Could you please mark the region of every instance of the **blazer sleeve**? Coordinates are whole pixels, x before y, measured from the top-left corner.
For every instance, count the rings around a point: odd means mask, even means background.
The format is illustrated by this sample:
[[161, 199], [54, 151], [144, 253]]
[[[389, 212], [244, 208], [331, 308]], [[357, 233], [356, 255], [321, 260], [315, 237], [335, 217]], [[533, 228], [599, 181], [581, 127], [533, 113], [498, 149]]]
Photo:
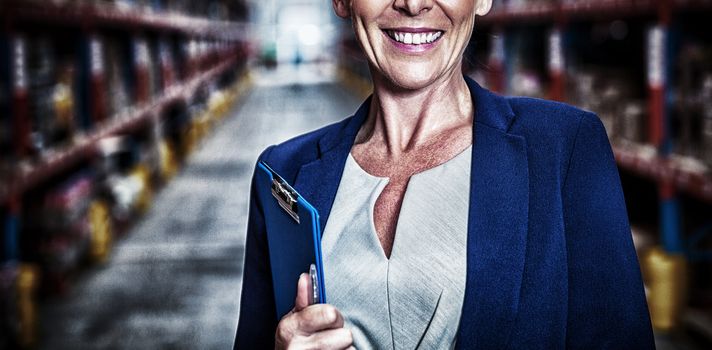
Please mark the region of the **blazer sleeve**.
[[[274, 349], [274, 337], [277, 324], [276, 314], [267, 239], [262, 205], [256, 195], [255, 188], [255, 179], [253, 174], [250, 192], [249, 215], [247, 227], [243, 277], [239, 317], [234, 349]], [[271, 146], [263, 152], [259, 159], [265, 159], [271, 150]]]
[[596, 115], [585, 112], [580, 121], [563, 184], [563, 203], [568, 265], [568, 312], [566, 336], [567, 349], [654, 349], [654, 341], [638, 262], [632, 241], [623, 193], [613, 154], [603, 125]]

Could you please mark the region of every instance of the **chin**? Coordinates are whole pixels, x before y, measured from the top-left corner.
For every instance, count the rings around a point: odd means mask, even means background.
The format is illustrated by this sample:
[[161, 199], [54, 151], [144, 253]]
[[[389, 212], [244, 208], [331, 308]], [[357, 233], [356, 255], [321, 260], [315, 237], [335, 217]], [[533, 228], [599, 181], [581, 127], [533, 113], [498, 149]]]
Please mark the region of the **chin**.
[[371, 67], [371, 74], [375, 73], [381, 77], [380, 81], [397, 89], [412, 90], [417, 90], [429, 87], [439, 82], [443, 82], [453, 76], [453, 71], [460, 71], [456, 69], [459, 65], [444, 64], [438, 60], [404, 60], [399, 58], [385, 61], [383, 65]]
[[426, 88], [434, 83], [437, 79], [443, 75], [431, 70], [422, 70], [414, 68], [409, 69], [403, 69], [390, 74], [387, 72], [382, 72], [384, 79], [396, 87], [408, 90], [418, 90], [424, 88]]

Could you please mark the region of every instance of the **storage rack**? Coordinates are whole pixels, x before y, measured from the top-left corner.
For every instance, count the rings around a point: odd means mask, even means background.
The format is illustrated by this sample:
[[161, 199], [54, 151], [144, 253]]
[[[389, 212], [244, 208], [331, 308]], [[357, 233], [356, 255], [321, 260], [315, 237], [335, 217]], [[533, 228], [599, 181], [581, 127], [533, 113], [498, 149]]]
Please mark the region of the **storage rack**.
[[[0, 261], [0, 309], [3, 315], [0, 319], [0, 346], [31, 346], [36, 342], [34, 309], [45, 266], [27, 263], [35, 253], [23, 245], [23, 229], [36, 219], [25, 214], [33, 199], [82, 169], [95, 167], [101, 152], [102, 142], [114, 136], [137, 135], [158, 150], [161, 164], [138, 164], [129, 176], [136, 176], [148, 185], [167, 180], [175, 169], [179, 151], [189, 152], [212, 124], [227, 111], [227, 107], [245, 87], [244, 70], [249, 48], [245, 34], [246, 4], [242, 1], [207, 1], [197, 5], [178, 4], [185, 7], [218, 4], [224, 11], [217, 16], [186, 8], [171, 8], [168, 1], [32, 1], [11, 0], [0, 3], [0, 121], [5, 144], [12, 144], [0, 157], [0, 214], [3, 220]], [[69, 141], [45, 145], [40, 153], [32, 150], [31, 90], [33, 82], [27, 77], [28, 53], [28, 36], [49, 36], [52, 41], [54, 32], [71, 32], [70, 37], [78, 41], [51, 44], [69, 46], [76, 74], [72, 75], [71, 93], [74, 106], [72, 121], [75, 129]], [[126, 104], [112, 109], [111, 100], [116, 91], [107, 91], [109, 77], [108, 55], [119, 54], [123, 59], [117, 69]], [[91, 201], [103, 210], [96, 211], [109, 217], [110, 210], [103, 201]], [[109, 51], [109, 39], [121, 41], [113, 51]], [[105, 259], [107, 252], [100, 249], [95, 261]], [[180, 140], [169, 140], [171, 134], [178, 134]]]
[[[709, 214], [712, 207], [712, 166], [693, 156], [680, 154], [674, 134], [674, 109], [679, 97], [675, 65], [680, 49], [680, 42], [686, 28], [679, 24], [696, 15], [712, 13], [712, 1], [696, 0], [613, 0], [591, 1], [584, 0], [520, 1], [499, 2], [495, 1], [493, 12], [476, 20], [473, 46], [468, 52], [469, 62], [468, 73], [486, 82], [490, 89], [506, 94], [520, 94], [511, 87], [516, 64], [530, 64], [541, 79], [543, 92], [539, 97], [577, 104], [568, 94], [576, 83], [568, 63], [577, 60], [576, 41], [581, 38], [580, 31], [593, 30], [596, 23], [625, 23], [631, 46], [624, 50], [637, 57], [617, 57], [628, 64], [626, 73], [635, 76], [632, 91], [642, 90], [639, 97], [644, 106], [640, 126], [647, 125], [639, 139], [625, 139], [609, 134], [617, 164], [623, 173], [643, 179], [656, 188], [658, 203], [657, 213], [647, 215], [658, 219], [656, 225], [664, 252], [672, 256], [683, 256], [697, 268], [690, 276], [703, 275], [712, 256], [708, 245], [699, 248], [712, 231], [712, 218]], [[525, 58], [517, 57], [517, 35], [528, 35], [526, 41], [538, 41]], [[687, 222], [687, 210], [683, 210], [681, 202], [694, 207], [690, 212], [702, 212]], [[709, 295], [704, 295], [695, 301], [703, 307], [709, 308]], [[638, 205], [631, 192], [626, 191], [628, 205]], [[621, 123], [615, 119], [623, 118], [622, 106], [612, 122]], [[676, 286], [678, 292], [684, 294], [684, 287]], [[662, 326], [657, 330], [668, 331], [670, 327]], [[595, 94], [606, 93], [598, 90]]]
[[[677, 17], [692, 11], [712, 11], [712, 1], [662, 0], [658, 1], [634, 0], [607, 0], [609, 1], [541, 2], [536, 6], [509, 7], [499, 5], [490, 15], [480, 18], [476, 30], [488, 30], [498, 33], [496, 40], [507, 40], [502, 30], [510, 26], [522, 26], [542, 24], [550, 27], [548, 42], [548, 67], [549, 85], [547, 98], [567, 102], [566, 89], [565, 45], [562, 36], [569, 24], [578, 21], [605, 21], [638, 17], [648, 18], [654, 25], [648, 30], [647, 59], [639, 63], [648, 65], [647, 83], [648, 89], [648, 130], [647, 144], [658, 150], [652, 153], [642, 145], [619, 145], [614, 142], [614, 152], [619, 166], [642, 176], [649, 177], [659, 184], [663, 215], [661, 227], [672, 229], [662, 231], [663, 242], [669, 252], [681, 252], [684, 246], [682, 234], [666, 223], [679, 221], [675, 200], [675, 192], [684, 191], [707, 202], [712, 202], [712, 178], [707, 171], [693, 171], [683, 166], [672, 157], [669, 130], [669, 111], [672, 71], [670, 62], [674, 60], [671, 39], [671, 24]], [[496, 67], [506, 67], [510, 64], [506, 53], [492, 56], [497, 62], [487, 62]], [[502, 71], [498, 78], [506, 81], [495, 83], [493, 89], [506, 94], [507, 74]]]

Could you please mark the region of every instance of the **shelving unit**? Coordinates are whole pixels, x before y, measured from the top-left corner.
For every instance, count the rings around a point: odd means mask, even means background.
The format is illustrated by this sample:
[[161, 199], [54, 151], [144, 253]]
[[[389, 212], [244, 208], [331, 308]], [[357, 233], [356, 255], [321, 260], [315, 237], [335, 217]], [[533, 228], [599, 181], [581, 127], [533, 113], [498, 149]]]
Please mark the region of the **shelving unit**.
[[165, 116], [163, 112], [169, 107], [178, 103], [187, 103], [195, 93], [197, 88], [206, 83], [213, 80], [221, 74], [234, 67], [237, 63], [237, 58], [232, 57], [197, 77], [181, 85], [172, 87], [146, 105], [133, 110], [128, 110], [115, 117], [114, 121], [98, 128], [86, 135], [79, 136], [74, 144], [66, 148], [54, 150], [33, 165], [24, 168], [18, 169], [8, 182], [2, 184], [0, 188], [0, 203], [7, 203], [39, 183], [69, 168], [78, 162], [89, 158], [96, 153], [97, 144], [100, 140], [114, 135], [127, 134], [149, 122], [156, 123], [157, 116]]
[[3, 21], [8, 27], [14, 23], [33, 22], [42, 22], [53, 25], [63, 25], [94, 28], [115, 28], [121, 30], [132, 27], [153, 31], [177, 32], [196, 37], [231, 40], [244, 39], [245, 25], [236, 22], [202, 18], [170, 11], [130, 5], [131, 2], [114, 2], [102, 1], [59, 4], [55, 2], [39, 1], [7, 0], [0, 5]]
[[[698, 21], [712, 13], [712, 2], [700, 0], [617, 0], [589, 1], [585, 0], [515, 1], [499, 2], [495, 1], [493, 12], [478, 19], [474, 35], [475, 47], [469, 51], [470, 60], [487, 63], [470, 69], [469, 73], [496, 91], [505, 94], [529, 94], [520, 85], [535, 85], [540, 93], [531, 95], [575, 104], [598, 113], [606, 126], [620, 171], [652, 182], [657, 189], [658, 211], [648, 216], [657, 222], [646, 222], [641, 225], [657, 227], [658, 235], [649, 238], [664, 247], [664, 258], [686, 257], [675, 262], [681, 271], [689, 269], [691, 277], [709, 269], [710, 247], [708, 240], [712, 225], [712, 215], [701, 222], [698, 214], [692, 221], [696, 227], [687, 222], [688, 211], [712, 213], [712, 164], [708, 155], [710, 144], [705, 117], [696, 118], [697, 125], [691, 122], [690, 111], [704, 114], [706, 107], [701, 90], [710, 88], [698, 83], [693, 89], [680, 87], [679, 66], [676, 62], [682, 55], [687, 23]], [[712, 49], [712, 38], [698, 27], [694, 29], [702, 47], [696, 57], [706, 57], [705, 47]], [[668, 331], [675, 327], [673, 322], [661, 321], [653, 310], [653, 320], [659, 331]], [[697, 308], [712, 309], [708, 298], [689, 301]], [[710, 293], [708, 284], [692, 279], [689, 286], [704, 288]], [[674, 303], [674, 295], [685, 293], [685, 286], [676, 286], [669, 303]], [[712, 75], [712, 66], [701, 65], [698, 73]], [[626, 191], [628, 205], [636, 205], [635, 194]], [[678, 113], [683, 103], [697, 106]], [[682, 210], [681, 197], [695, 198], [694, 203], [686, 200]], [[655, 309], [655, 300], [649, 298], [650, 309]], [[687, 83], [694, 81], [700, 77], [691, 77]], [[522, 42], [530, 46], [522, 50]], [[547, 65], [535, 63], [545, 60]], [[668, 315], [676, 319], [680, 315]]]
[[666, 157], [656, 154], [655, 150], [649, 146], [643, 145], [629, 145], [627, 146], [615, 146], [613, 150], [619, 166], [637, 174], [651, 179], [657, 182], [671, 183], [676, 188], [709, 203], [712, 202], [712, 182], [707, 172], [691, 169], [687, 169], [682, 159]]
[[501, 1], [497, 3], [494, 10], [486, 16], [479, 19], [479, 24], [483, 26], [490, 25], [530, 24], [535, 22], [560, 24], [569, 21], [585, 20], [602, 21], [614, 19], [638, 17], [657, 17], [662, 21], [668, 23], [673, 15], [693, 11], [708, 10], [712, 9], [712, 3], [705, 0], [603, 0], [599, 1], [575, 0], [573, 1], [542, 1], [524, 6], [509, 6]]
[[36, 301], [41, 295], [65, 293], [72, 274], [87, 260], [100, 263], [108, 258], [112, 240], [149, 206], [152, 191], [171, 177], [196, 144], [219, 119], [244, 88], [248, 45], [245, 26], [246, 4], [242, 1], [215, 0], [202, 2], [157, 1], [32, 1], [11, 0], [0, 3], [0, 140], [0, 217], [2, 224], [0, 247], [0, 347], [30, 347], [35, 341]]

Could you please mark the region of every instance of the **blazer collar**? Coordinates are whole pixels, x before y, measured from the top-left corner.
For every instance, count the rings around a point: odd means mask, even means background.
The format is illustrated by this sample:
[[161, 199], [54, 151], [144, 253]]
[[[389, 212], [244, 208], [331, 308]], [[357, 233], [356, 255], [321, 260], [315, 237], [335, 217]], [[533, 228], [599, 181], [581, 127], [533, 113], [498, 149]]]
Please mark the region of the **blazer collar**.
[[[506, 100], [482, 88], [475, 81], [465, 77], [475, 106], [471, 171], [470, 203], [468, 225], [466, 290], [457, 343], [457, 348], [499, 348], [504, 347], [518, 310], [527, 240], [529, 191], [528, 165], [525, 138], [508, 132], [515, 118], [513, 111]], [[327, 133], [319, 140], [319, 158], [302, 166], [295, 181], [295, 189], [319, 211], [321, 232], [323, 232], [340, 182], [345, 163], [359, 129], [369, 113], [370, 96], [344, 125], [336, 131]]]

